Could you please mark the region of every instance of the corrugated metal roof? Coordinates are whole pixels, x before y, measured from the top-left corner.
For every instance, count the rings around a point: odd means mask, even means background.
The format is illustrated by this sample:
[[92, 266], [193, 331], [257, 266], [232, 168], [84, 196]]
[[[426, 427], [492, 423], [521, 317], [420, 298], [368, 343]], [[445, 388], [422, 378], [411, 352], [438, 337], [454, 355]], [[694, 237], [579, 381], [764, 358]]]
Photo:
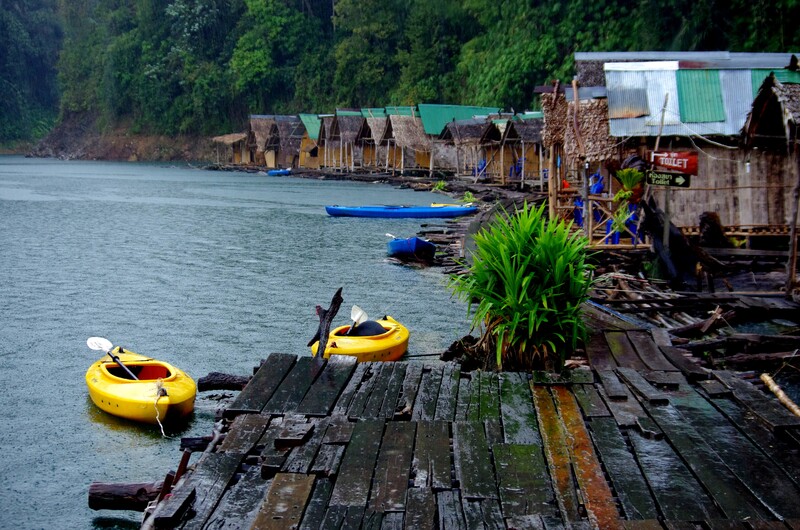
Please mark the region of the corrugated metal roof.
[[[606, 87], [602, 86], [595, 87], [578, 87], [578, 96], [579, 100], [602, 98], [606, 98], [607, 94]], [[573, 91], [570, 87], [565, 90], [565, 96], [567, 101], [571, 101], [574, 99], [573, 95]]]
[[[705, 74], [706, 84], [696, 78], [704, 70], [690, 70], [687, 75], [684, 70], [630, 71], [612, 68], [605, 71], [608, 93], [610, 125], [610, 135], [616, 137], [645, 136], [657, 136], [665, 97], [669, 93], [662, 136], [714, 135], [735, 136], [741, 129], [754, 99], [753, 82], [750, 69], [715, 70], [719, 88], [709, 88], [714, 82], [707, 79], [714, 74]], [[679, 95], [678, 76], [682, 76], [683, 90], [699, 84], [699, 89], [715, 93], [716, 101], [701, 103], [701, 95], [687, 94]], [[637, 116], [633, 115], [645, 110], [641, 102], [642, 93], [632, 90], [637, 88], [646, 91], [647, 113]]]
[[789, 64], [792, 53], [734, 53], [725, 51], [705, 52], [683, 52], [646, 51], [642, 52], [578, 52], [574, 54], [575, 61], [619, 62], [624, 61], [681, 61], [681, 68], [719, 68], [723, 69], [738, 68], [783, 68]]
[[416, 115], [416, 112], [413, 106], [392, 106], [384, 108], [387, 115], [408, 116]]
[[318, 140], [321, 126], [321, 121], [318, 115], [312, 114], [299, 114], [299, 117], [303, 124], [310, 138], [314, 140]]
[[372, 118], [387, 117], [386, 108], [362, 108], [361, 111], [362, 116], [366, 118]]
[[449, 122], [456, 120], [460, 120], [469, 119], [475, 116], [494, 114], [499, 113], [501, 109], [498, 107], [485, 107], [469, 106], [426, 104], [419, 104], [418, 107], [421, 120], [426, 134], [431, 135], [438, 136]]
[[761, 68], [757, 69], [752, 69], [751, 84], [754, 96], [770, 73], [774, 72], [776, 80], [777, 80], [783, 83], [800, 83], [800, 72], [793, 71], [782, 69], [777, 70], [765, 68]]
[[726, 115], [722, 94], [719, 70], [677, 70], [676, 75], [677, 87], [681, 121], [685, 123], [694, 122], [718, 122], [725, 121]]

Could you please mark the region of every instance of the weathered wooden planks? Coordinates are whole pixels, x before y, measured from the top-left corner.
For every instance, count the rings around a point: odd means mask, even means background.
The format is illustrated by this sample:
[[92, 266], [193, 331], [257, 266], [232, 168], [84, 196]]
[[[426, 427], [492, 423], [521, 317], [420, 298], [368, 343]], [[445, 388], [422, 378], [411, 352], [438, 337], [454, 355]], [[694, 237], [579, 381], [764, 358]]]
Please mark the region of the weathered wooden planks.
[[389, 422], [386, 427], [375, 470], [369, 504], [369, 509], [378, 512], [394, 512], [404, 510], [406, 497], [411, 469], [412, 455], [416, 426], [416, 422]]
[[301, 357], [282, 381], [262, 410], [266, 413], [279, 413], [294, 412], [318, 375], [325, 367], [325, 360], [320, 357]]
[[357, 362], [353, 356], [335, 355], [330, 357], [324, 369], [314, 384], [297, 407], [297, 412], [302, 414], [322, 416], [329, 414], [341, 392], [347, 383]]
[[742, 380], [730, 371], [715, 371], [714, 376], [729, 388], [733, 393], [736, 399], [748, 407], [774, 431], [795, 430], [800, 430], [800, 417], [794, 416], [774, 398], [768, 397], [757, 389], [751, 384]]
[[270, 485], [266, 495], [250, 528], [252, 530], [281, 530], [298, 526], [304, 509], [313, 489], [314, 477], [302, 474], [286, 473], [280, 473], [275, 476]]
[[640, 520], [654, 519], [658, 517], [658, 512], [642, 473], [633, 455], [628, 449], [622, 434], [613, 419], [608, 417], [594, 417], [590, 424], [592, 437], [615, 490], [619, 499], [627, 519]]
[[[675, 370], [654, 372], [636, 343], [653, 344], [646, 331], [622, 332], [606, 331], [619, 343], [624, 335], [646, 368], [641, 372], [613, 362], [594, 381], [589, 370], [581, 371], [579, 380], [540, 373], [543, 385], [532, 384], [527, 374], [461, 371], [456, 364], [435, 362], [353, 364], [349, 359], [314, 365], [316, 361], [293, 362], [282, 374], [261, 414], [241, 411], [231, 415], [225, 440], [197, 464], [197, 468], [156, 511], [158, 526], [217, 529], [290, 527], [311, 528], [591, 528], [656, 528], [660, 523], [669, 528], [712, 528], [767, 527], [778, 518], [799, 516], [797, 479], [800, 472], [794, 440], [774, 436], [797, 431], [785, 418], [771, 425], [749, 412], [769, 405], [771, 398], [745, 382], [728, 382], [736, 391], [716, 380], [697, 385]], [[285, 489], [281, 503], [266, 493]], [[311, 384], [299, 374], [317, 374]], [[269, 360], [260, 370], [271, 371]]]
[[549, 477], [547, 467], [541, 447], [537, 445], [505, 444], [494, 445], [492, 449], [498, 483], [499, 495], [503, 513], [506, 517], [539, 514], [546, 514], [557, 515], [552, 505], [554, 499], [552, 487]]
[[417, 423], [415, 447], [413, 462], [414, 482], [415, 487], [427, 487], [437, 491], [452, 488], [451, 471], [452, 460], [450, 453], [450, 424], [443, 421], [423, 421]]
[[572, 465], [568, 448], [567, 433], [559, 417], [551, 395], [547, 387], [535, 386], [533, 390], [534, 400], [544, 446], [544, 450], [548, 463], [556, 501], [562, 516], [569, 522], [581, 520], [577, 495], [573, 483]]
[[541, 446], [541, 437], [539, 433], [537, 420], [530, 388], [526, 375], [519, 373], [503, 373], [499, 375], [500, 393], [500, 412], [503, 426], [504, 442], [508, 444], [531, 444]]
[[621, 528], [620, 518], [614, 503], [610, 489], [604, 478], [602, 469], [595, 456], [592, 444], [588, 433], [586, 429], [575, 398], [564, 386], [552, 387], [551, 391], [565, 429], [569, 434], [567, 441], [576, 478], [581, 489], [584, 505], [590, 522], [597, 527], [606, 529]]
[[456, 477], [460, 484], [462, 495], [468, 499], [496, 499], [498, 495], [493, 466], [491, 460], [483, 422], [479, 421], [468, 421], [466, 422], [454, 422], [453, 427], [453, 450], [455, 465]]
[[[181, 527], [187, 529], [201, 529], [216, 507], [228, 486], [231, 482], [241, 462], [241, 455], [233, 453], [210, 453], [203, 455], [202, 459], [198, 462], [192, 475], [188, 478], [187, 482], [191, 482], [190, 489], [194, 489], [196, 494], [192, 508], [194, 516]], [[156, 522], [158, 527], [158, 518]]]
[[378, 454], [384, 427], [384, 420], [363, 420], [356, 424], [349, 443], [345, 452], [336, 483], [329, 503], [334, 506], [366, 506], [375, 464]]
[[239, 414], [246, 413], [258, 413], [262, 410], [285, 376], [296, 362], [297, 357], [289, 354], [272, 353], [259, 369], [247, 385], [228, 408], [224, 412], [225, 418], [232, 418]]

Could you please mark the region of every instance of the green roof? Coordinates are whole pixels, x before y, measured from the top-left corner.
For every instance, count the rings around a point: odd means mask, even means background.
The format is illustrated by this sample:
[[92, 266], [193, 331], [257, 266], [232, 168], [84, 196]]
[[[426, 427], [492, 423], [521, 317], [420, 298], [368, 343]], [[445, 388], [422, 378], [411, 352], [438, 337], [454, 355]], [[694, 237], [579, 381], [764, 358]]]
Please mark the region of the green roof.
[[516, 114], [513, 119], [521, 121], [532, 119], [543, 119], [544, 115], [543, 111], [529, 111], [522, 114]]
[[336, 115], [339, 116], [362, 116], [362, 112], [359, 110], [341, 109], [337, 109], [336, 111]]
[[753, 93], [753, 99], [757, 95], [758, 91], [766, 78], [768, 77], [770, 73], [774, 73], [776, 79], [782, 83], [795, 84], [800, 83], [800, 72], [778, 69], [779, 70], [769, 69], [753, 69], [751, 72], [751, 77]]
[[386, 117], [387, 113], [385, 108], [362, 108], [361, 111], [362, 116], [366, 118], [382, 117]]
[[414, 107], [410, 106], [393, 106], [391, 107], [385, 107], [385, 111], [387, 115], [406, 116], [411, 116], [415, 114]]
[[309, 137], [314, 140], [318, 140], [321, 126], [321, 121], [318, 115], [314, 114], [299, 114], [299, 117], [305, 127]]
[[449, 105], [426, 104], [418, 105], [420, 115], [425, 133], [431, 135], [439, 135], [447, 124], [452, 121], [459, 120], [470, 119], [477, 115], [486, 115], [499, 113], [501, 109], [497, 107], [484, 107]]
[[676, 71], [678, 95], [681, 121], [685, 123], [724, 122], [726, 117], [719, 72], [715, 69], [685, 69]]

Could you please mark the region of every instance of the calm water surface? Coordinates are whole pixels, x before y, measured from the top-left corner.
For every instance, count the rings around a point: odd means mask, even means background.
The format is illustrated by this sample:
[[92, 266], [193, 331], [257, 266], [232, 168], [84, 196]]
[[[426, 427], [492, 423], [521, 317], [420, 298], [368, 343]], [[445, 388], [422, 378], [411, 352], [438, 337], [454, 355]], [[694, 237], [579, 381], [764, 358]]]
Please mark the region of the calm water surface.
[[212, 371], [246, 374], [270, 352], [309, 353], [305, 345], [317, 329], [316, 303], [327, 307], [336, 288], [343, 287], [344, 303], [335, 324], [345, 324], [351, 304], [357, 304], [373, 317], [389, 313], [411, 329], [410, 355], [436, 354], [469, 331], [465, 305], [451, 298], [440, 271], [407, 269], [385, 261], [386, 232], [407, 237], [419, 231], [419, 220], [329, 218], [322, 207], [327, 204], [430, 204], [442, 196], [396, 189], [383, 185], [322, 181], [219, 172], [144, 164], [52, 161], [0, 155], [0, 383], [4, 389], [0, 435], [3, 457], [0, 463], [0, 528], [33, 529], [136, 528], [139, 515], [131, 512], [95, 512], [87, 509], [87, 488], [92, 481], [130, 482], [159, 480], [179, 463], [179, 437], [211, 434], [217, 401], [202, 393], [190, 425], [166, 440], [157, 429], [127, 423], [100, 412], [89, 402], [84, 377], [87, 367], [100, 356], [86, 347], [86, 338], [98, 334], [130, 349], [167, 360], [198, 378]]

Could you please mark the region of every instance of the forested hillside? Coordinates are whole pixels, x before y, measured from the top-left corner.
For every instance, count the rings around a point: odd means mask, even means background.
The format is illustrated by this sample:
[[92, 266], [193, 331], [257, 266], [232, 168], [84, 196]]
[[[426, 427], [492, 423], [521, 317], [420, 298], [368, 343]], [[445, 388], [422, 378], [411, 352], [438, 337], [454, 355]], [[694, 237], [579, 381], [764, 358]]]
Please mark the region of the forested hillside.
[[134, 132], [173, 134], [212, 134], [239, 129], [249, 113], [327, 112], [337, 107], [402, 105], [422, 102], [494, 105], [521, 110], [534, 106], [533, 88], [556, 78], [569, 81], [573, 74], [572, 54], [576, 51], [673, 50], [794, 51], [800, 47], [800, 2], [794, 0], [485, 0], [41, 0], [0, 0], [0, 142], [35, 135], [59, 109], [63, 117], [79, 113], [95, 117], [100, 127], [127, 125]]

